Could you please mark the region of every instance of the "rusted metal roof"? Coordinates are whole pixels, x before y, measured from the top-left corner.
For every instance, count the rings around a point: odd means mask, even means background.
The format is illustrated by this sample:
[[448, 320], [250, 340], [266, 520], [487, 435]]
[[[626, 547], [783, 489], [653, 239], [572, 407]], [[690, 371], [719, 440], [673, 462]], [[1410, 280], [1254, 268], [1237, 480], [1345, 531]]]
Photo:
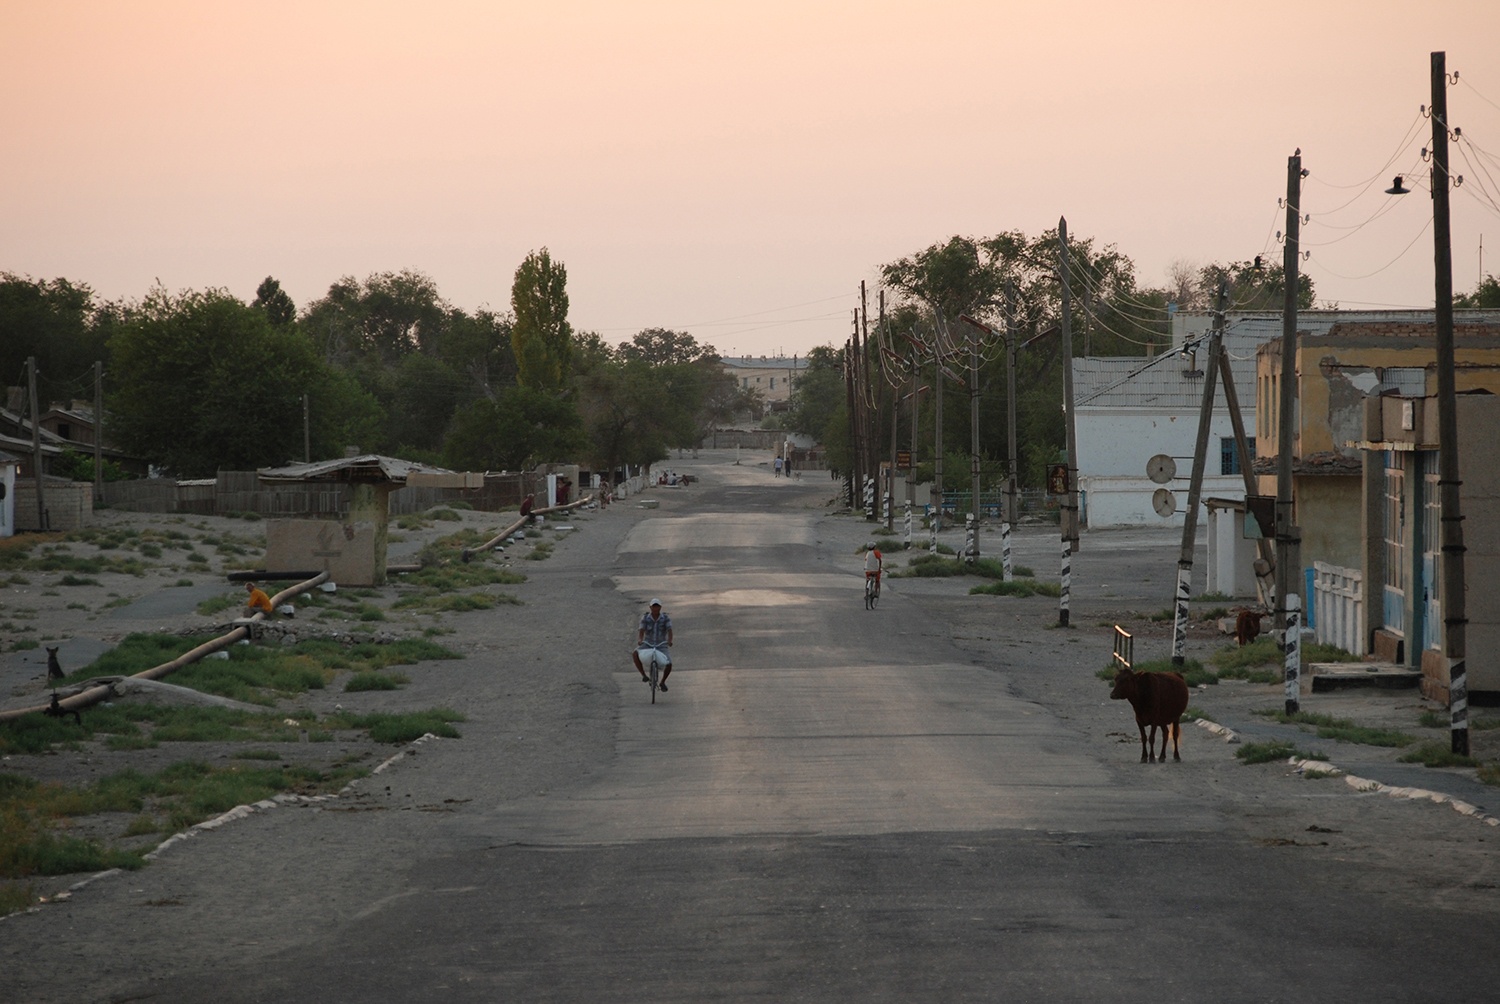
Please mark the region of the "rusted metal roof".
[[387, 456], [370, 454], [352, 457], [258, 470], [257, 475], [261, 481], [282, 482], [330, 481], [340, 482], [405, 484], [409, 475], [416, 473], [449, 474], [448, 470], [434, 466]]

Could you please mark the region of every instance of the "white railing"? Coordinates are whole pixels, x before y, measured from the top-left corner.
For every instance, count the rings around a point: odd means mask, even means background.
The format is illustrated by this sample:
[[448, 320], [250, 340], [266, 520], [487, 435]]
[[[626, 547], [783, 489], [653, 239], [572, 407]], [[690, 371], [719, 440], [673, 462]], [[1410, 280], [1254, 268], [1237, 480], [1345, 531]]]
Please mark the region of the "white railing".
[[1318, 642], [1336, 646], [1356, 655], [1365, 655], [1365, 598], [1364, 596], [1363, 571], [1314, 561], [1315, 637]]

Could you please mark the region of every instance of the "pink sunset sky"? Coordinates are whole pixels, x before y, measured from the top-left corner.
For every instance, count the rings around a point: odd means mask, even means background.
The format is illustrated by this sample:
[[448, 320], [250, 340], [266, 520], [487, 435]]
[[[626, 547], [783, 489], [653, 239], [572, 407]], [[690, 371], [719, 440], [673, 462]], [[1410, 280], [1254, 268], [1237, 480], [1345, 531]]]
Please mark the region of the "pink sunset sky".
[[648, 326], [684, 329], [727, 354], [795, 352], [845, 339], [861, 279], [875, 283], [880, 265], [957, 234], [1040, 233], [1066, 215], [1071, 233], [1115, 246], [1135, 261], [1140, 285], [1165, 285], [1171, 263], [1280, 258], [1287, 157], [1300, 146], [1305, 168], [1303, 243], [1319, 297], [1352, 308], [1432, 305], [1431, 201], [1424, 189], [1395, 201], [1381, 193], [1397, 172], [1425, 187], [1430, 51], [1447, 51], [1450, 121], [1464, 133], [1451, 158], [1465, 182], [1453, 195], [1454, 287], [1467, 292], [1484, 270], [1500, 273], [1500, 4], [1496, 0], [1189, 2], [672, 2], [278, 2], [7, 0], [0, 7], [0, 271], [85, 282], [104, 298], [138, 299], [157, 281], [170, 290], [220, 286], [245, 299], [271, 274], [301, 307], [342, 276], [411, 268], [428, 274], [455, 307], [508, 310], [512, 273], [528, 251], [545, 246], [568, 267], [572, 324], [617, 342]]

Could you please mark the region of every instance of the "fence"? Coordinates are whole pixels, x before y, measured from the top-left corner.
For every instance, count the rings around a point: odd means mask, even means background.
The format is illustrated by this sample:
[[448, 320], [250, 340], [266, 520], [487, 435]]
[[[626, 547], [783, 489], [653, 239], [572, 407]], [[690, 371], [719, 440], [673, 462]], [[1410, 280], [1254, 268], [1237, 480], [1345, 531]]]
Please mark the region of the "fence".
[[[303, 516], [343, 516], [349, 509], [351, 488], [340, 483], [263, 484], [255, 472], [222, 471], [214, 480], [176, 481], [162, 478], [104, 484], [104, 502], [113, 508], [142, 512], [226, 515], [251, 512], [270, 517]], [[532, 473], [486, 474], [482, 489], [415, 487], [403, 487], [390, 493], [389, 510], [392, 516], [420, 512], [438, 505], [464, 503], [479, 511], [499, 511], [518, 507], [527, 495], [541, 492], [545, 477]], [[49, 488], [49, 508], [53, 493]]]
[[1365, 654], [1364, 598], [1363, 577], [1361, 570], [1336, 566], [1315, 560], [1313, 572], [1314, 637], [1320, 643], [1333, 645], [1357, 655]]

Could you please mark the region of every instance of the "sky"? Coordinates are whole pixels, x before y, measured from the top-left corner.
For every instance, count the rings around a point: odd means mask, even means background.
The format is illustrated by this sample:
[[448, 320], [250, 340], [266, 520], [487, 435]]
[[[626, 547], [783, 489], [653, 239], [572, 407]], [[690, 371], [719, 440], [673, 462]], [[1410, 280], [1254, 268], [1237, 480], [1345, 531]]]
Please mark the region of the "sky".
[[[1320, 299], [1348, 307], [1430, 307], [1433, 300], [1432, 202], [1420, 149], [1430, 143], [1430, 52], [1447, 52], [1449, 120], [1463, 135], [1452, 151], [1453, 288], [1471, 291], [1484, 272], [1500, 274], [1500, 4], [1492, 0], [1266, 0], [1253, 4], [1202, 0], [831, 2], [784, 0], [217, 2], [213, 0], [0, 0], [0, 271], [87, 283], [100, 298], [138, 300], [156, 283], [171, 291], [220, 287], [248, 301], [269, 275], [302, 307], [342, 277], [410, 269], [427, 274], [454, 307], [506, 311], [515, 267], [542, 246], [567, 267], [572, 325], [617, 343], [650, 326], [687, 331], [726, 355], [796, 353], [845, 340], [864, 279], [874, 309], [880, 266], [959, 234], [1042, 233], [1066, 216], [1070, 234], [1115, 247], [1134, 261], [1140, 286], [1166, 286], [1172, 265], [1281, 258], [1288, 156], [1302, 151], [1302, 247]], [[1418, 190], [1396, 200], [1382, 194], [1399, 172]]]

